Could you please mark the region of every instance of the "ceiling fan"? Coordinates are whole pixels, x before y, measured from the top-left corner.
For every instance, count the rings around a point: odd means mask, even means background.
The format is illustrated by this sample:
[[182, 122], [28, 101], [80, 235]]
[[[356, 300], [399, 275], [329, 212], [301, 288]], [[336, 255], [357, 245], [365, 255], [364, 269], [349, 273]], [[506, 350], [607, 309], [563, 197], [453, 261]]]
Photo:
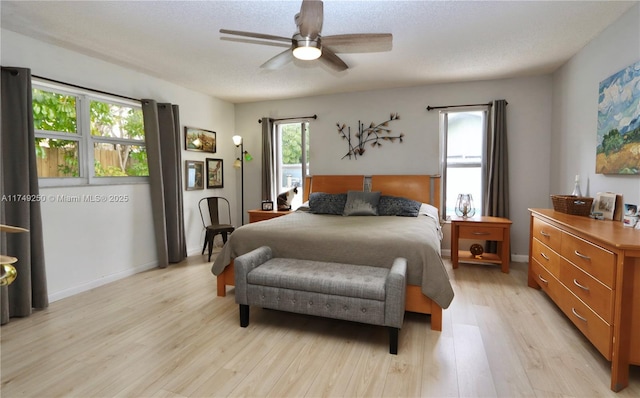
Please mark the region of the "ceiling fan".
[[[290, 43], [291, 45], [288, 49], [278, 54], [260, 66], [266, 69], [277, 69], [296, 59], [305, 60], [314, 60], [318, 59], [328, 66], [337, 71], [342, 71], [348, 69], [348, 65], [335, 54], [338, 53], [352, 53], [390, 51], [392, 44], [392, 34], [388, 33], [372, 34], [347, 34], [328, 36], [321, 36], [323, 20], [323, 2], [319, 0], [303, 0], [300, 11], [294, 19], [298, 29], [291, 38], [266, 34], [224, 29], [220, 29], [220, 33], [264, 40]], [[254, 41], [254, 43], [272, 45], [274, 43]]]

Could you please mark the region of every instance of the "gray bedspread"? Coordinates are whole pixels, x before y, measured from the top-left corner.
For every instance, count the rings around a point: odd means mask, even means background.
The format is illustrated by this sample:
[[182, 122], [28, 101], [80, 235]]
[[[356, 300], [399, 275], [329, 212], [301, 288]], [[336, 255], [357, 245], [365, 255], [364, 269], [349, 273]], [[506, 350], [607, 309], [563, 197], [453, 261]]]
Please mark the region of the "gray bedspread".
[[390, 267], [397, 256], [407, 258], [407, 280], [409, 284], [421, 286], [422, 292], [443, 308], [448, 308], [454, 295], [448, 276], [440, 255], [440, 241], [441, 237], [437, 221], [426, 215], [415, 217], [377, 216], [344, 216], [312, 214], [307, 212], [298, 211], [287, 215], [239, 227], [229, 237], [227, 242], [213, 263], [212, 270], [213, 275], [219, 275], [230, 262], [234, 258], [264, 245], [270, 246], [275, 257], [286, 257], [331, 262]]

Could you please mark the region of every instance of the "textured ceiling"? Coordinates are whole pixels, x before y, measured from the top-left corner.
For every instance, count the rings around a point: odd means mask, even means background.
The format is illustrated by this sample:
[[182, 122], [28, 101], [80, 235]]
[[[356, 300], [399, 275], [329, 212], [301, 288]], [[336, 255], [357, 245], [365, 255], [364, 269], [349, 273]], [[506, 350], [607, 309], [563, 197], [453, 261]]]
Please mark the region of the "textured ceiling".
[[494, 79], [550, 73], [560, 66], [637, 2], [591, 1], [532, 1], [351, 1], [325, 0], [322, 35], [353, 33], [393, 33], [392, 51], [373, 53], [339, 54], [350, 67], [347, 71], [335, 72], [316, 61], [296, 61], [276, 71], [260, 70], [260, 65], [284, 49], [280, 47], [220, 39], [219, 29], [242, 30], [289, 37], [295, 32], [294, 16], [300, 9], [300, 1], [111, 1], [47, 2], [1, 0], [0, 7], [2, 28], [102, 59], [235, 103], [447, 82]]

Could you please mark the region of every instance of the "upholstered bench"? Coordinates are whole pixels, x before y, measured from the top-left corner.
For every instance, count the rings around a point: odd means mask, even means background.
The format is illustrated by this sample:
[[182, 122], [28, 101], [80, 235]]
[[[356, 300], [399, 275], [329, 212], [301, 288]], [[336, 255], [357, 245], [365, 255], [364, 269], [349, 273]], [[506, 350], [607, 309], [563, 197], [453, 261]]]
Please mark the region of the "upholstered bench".
[[235, 293], [236, 301], [239, 305], [241, 327], [247, 327], [249, 323], [249, 307], [254, 306], [291, 312], [359, 322], [388, 327], [389, 334], [390, 354], [397, 354], [398, 342], [398, 333], [403, 323], [405, 308], [406, 278], [406, 258], [396, 258], [390, 268], [283, 258], [274, 258], [270, 247], [264, 246], [235, 258]]

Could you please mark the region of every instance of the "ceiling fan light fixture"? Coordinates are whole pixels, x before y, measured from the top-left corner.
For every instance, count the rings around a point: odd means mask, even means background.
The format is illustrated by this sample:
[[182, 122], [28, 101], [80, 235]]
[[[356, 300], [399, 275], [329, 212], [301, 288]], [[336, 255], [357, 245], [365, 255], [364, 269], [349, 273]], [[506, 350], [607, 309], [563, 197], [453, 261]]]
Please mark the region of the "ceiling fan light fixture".
[[319, 58], [322, 53], [320, 39], [318, 38], [314, 40], [297, 35], [294, 39], [295, 43], [294, 45], [293, 52], [294, 57], [301, 60], [314, 60]]

